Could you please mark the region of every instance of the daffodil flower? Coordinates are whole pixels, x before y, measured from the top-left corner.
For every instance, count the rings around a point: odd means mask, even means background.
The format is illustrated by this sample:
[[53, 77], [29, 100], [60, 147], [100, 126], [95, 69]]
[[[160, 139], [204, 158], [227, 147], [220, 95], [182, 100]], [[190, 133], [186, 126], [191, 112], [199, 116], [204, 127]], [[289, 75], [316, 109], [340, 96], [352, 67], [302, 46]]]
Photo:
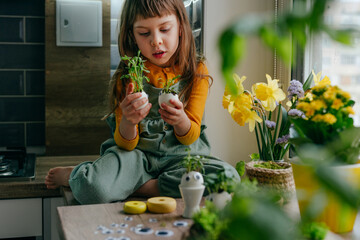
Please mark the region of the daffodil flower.
[[[234, 79], [237, 90], [237, 95], [239, 95], [243, 93], [244, 92], [244, 88], [242, 83], [246, 80], [246, 76], [242, 76], [241, 79], [235, 72], [233, 75], [233, 79]], [[231, 95], [231, 92], [228, 86], [226, 86], [225, 89], [224, 95]]]
[[320, 72], [316, 74], [315, 73], [313, 69], [312, 71], [313, 78], [315, 85], [315, 86], [320, 85], [331, 85], [331, 83], [330, 79], [326, 76], [322, 79], [321, 78], [321, 72]]
[[281, 101], [285, 99], [286, 97], [285, 92], [284, 94], [283, 90], [278, 87], [278, 80], [274, 79], [273, 81], [270, 75], [266, 74], [267, 81], [268, 83], [267, 84], [263, 83], [257, 83], [252, 86], [252, 91], [255, 96], [261, 101], [266, 111], [274, 111], [277, 105], [276, 103]]
[[249, 123], [249, 131], [252, 132], [254, 131], [256, 123], [257, 122], [261, 123], [262, 121], [262, 120], [256, 112], [257, 111], [251, 111], [250, 115], [248, 117], [245, 122], [248, 123]]

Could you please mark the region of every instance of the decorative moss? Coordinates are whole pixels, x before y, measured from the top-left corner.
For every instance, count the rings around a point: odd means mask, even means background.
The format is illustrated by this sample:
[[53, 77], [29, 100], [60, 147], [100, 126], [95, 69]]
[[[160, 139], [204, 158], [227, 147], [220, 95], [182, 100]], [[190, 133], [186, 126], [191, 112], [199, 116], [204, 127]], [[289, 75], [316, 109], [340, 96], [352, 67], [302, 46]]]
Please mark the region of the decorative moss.
[[254, 164], [254, 168], [255, 167], [270, 169], [285, 169], [286, 167], [287, 166], [282, 166], [276, 163], [277, 162], [270, 161], [266, 161], [268, 162], [263, 162], [259, 164]]

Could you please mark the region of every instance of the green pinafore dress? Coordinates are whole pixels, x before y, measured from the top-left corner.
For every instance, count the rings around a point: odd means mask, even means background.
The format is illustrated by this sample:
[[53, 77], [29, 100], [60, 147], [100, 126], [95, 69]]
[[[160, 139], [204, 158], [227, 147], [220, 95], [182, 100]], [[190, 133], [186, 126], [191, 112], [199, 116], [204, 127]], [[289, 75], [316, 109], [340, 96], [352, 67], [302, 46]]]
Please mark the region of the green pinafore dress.
[[[181, 197], [178, 186], [182, 176], [185, 172], [185, 168], [181, 167], [181, 161], [187, 154], [186, 149], [190, 147], [192, 155], [203, 155], [207, 159], [204, 165], [205, 174], [216, 172], [224, 168], [228, 168], [233, 174], [238, 181], [240, 179], [238, 174], [234, 168], [226, 162], [210, 156], [210, 146], [204, 131], [206, 126], [202, 124], [200, 136], [194, 143], [188, 146], [180, 143], [177, 139], [174, 132], [173, 127], [162, 120], [158, 111], [159, 109], [158, 98], [161, 89], [144, 82], [144, 90], [149, 96], [149, 101], [153, 105], [148, 115], [139, 124], [139, 141], [137, 147], [131, 151], [124, 150], [118, 147], [112, 137], [102, 144], [100, 151], [100, 158], [93, 162], [84, 162], [75, 167], [70, 176], [69, 183], [74, 197], [82, 204], [104, 203], [124, 200], [150, 179], [158, 179], [158, 185], [161, 196], [177, 197]], [[115, 130], [115, 118], [113, 117], [108, 119], [108, 123], [113, 133]], [[180, 81], [173, 87], [179, 91], [184, 87], [185, 81]]]

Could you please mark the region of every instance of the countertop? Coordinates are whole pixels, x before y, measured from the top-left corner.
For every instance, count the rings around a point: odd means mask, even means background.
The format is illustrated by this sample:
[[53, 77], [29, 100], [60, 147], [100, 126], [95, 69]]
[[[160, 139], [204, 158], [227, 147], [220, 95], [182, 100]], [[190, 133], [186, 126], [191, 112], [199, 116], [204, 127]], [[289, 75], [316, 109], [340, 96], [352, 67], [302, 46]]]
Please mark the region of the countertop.
[[0, 182], [0, 199], [30, 198], [45, 197], [58, 197], [63, 196], [62, 189], [57, 189], [53, 190], [47, 189], [44, 183], [45, 176], [47, 175], [48, 170], [54, 167], [61, 166], [74, 166], [84, 161], [92, 161], [96, 160], [100, 156], [96, 155], [87, 155], [85, 156], [38, 156], [36, 160], [36, 170], [35, 179], [28, 181], [14, 181]]

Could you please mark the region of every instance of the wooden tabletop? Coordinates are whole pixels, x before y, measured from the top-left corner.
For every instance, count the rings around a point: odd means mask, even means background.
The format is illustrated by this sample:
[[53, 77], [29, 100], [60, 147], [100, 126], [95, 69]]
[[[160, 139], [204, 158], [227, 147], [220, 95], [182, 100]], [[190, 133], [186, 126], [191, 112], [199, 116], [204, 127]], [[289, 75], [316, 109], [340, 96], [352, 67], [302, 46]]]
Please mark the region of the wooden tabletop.
[[[182, 199], [176, 199], [177, 203], [176, 211], [168, 214], [153, 214], [148, 212], [138, 215], [130, 215], [123, 212], [124, 202], [111, 203], [107, 204], [67, 206], [57, 208], [60, 220], [62, 233], [65, 240], [74, 240], [81, 239], [94, 240], [117, 239], [123, 237], [127, 237], [133, 240], [142, 239], [166, 239], [165, 236], [161, 238], [155, 235], [156, 231], [165, 230], [170, 230], [175, 234], [167, 239], [182, 239], [189, 234], [189, 230], [193, 222], [191, 219], [186, 219], [182, 217], [184, 207]], [[329, 232], [324, 240], [349, 240], [360, 239], [360, 216], [358, 216], [353, 232], [339, 235]], [[285, 211], [295, 220], [300, 220], [300, 214], [298, 205], [296, 199], [293, 199], [283, 206]], [[148, 235], [139, 235], [133, 230], [137, 227], [151, 228], [154, 231]], [[181, 221], [186, 222], [187, 226], [179, 227], [174, 226], [175, 221]], [[131, 221], [127, 220], [127, 217], [132, 217]], [[158, 222], [151, 222], [154, 218]], [[200, 205], [204, 206], [204, 200]], [[140, 199], [128, 199], [131, 200], [142, 200]], [[126, 224], [124, 227], [122, 224]]]
[[[85, 205], [57, 207], [64, 240], [70, 240], [86, 239], [89, 240], [101, 240], [114, 238], [127, 237], [132, 240], [141, 239], [146, 239], [153, 240], [161, 238], [168, 239], [183, 239], [188, 233], [193, 221], [182, 217], [184, 206], [182, 199], [176, 199], [177, 205], [175, 212], [164, 214], [156, 214], [147, 212], [142, 214], [134, 215], [123, 213], [124, 202], [120, 202], [105, 204]], [[164, 233], [173, 234], [171, 237], [160, 237], [156, 234], [166, 234]], [[140, 233], [146, 232], [150, 227], [150, 233], [145, 235]]]

